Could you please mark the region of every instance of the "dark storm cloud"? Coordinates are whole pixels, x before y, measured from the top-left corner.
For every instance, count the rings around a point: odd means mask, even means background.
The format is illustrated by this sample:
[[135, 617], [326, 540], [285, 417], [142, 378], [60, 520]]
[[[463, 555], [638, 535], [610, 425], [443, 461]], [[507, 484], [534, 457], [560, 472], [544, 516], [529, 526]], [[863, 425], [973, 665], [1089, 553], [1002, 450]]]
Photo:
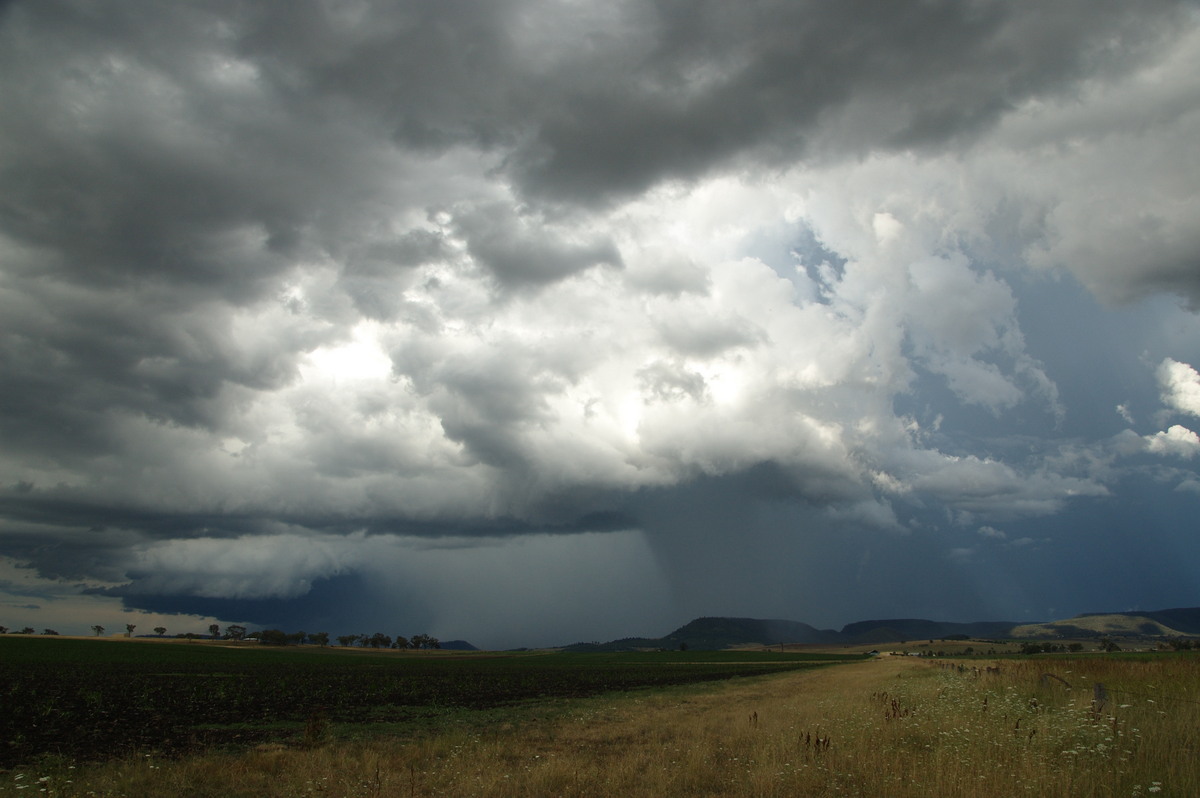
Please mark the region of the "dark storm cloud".
[[311, 195], [345, 185], [353, 168], [357, 135], [329, 120], [301, 126], [262, 83], [246, 87], [227, 62], [230, 54], [219, 34], [220, 17], [202, 8], [178, 6], [155, 13], [133, 4], [104, 9], [81, 3], [20, 4], [4, 25], [5, 67], [22, 78], [6, 82], [4, 94], [10, 120], [2, 177], [10, 187], [4, 207], [5, 232], [23, 242], [48, 249], [55, 258], [47, 265], [84, 285], [125, 287], [133, 280], [170, 285], [173, 290], [215, 295], [228, 302], [252, 299], [302, 245]]
[[181, 593], [171, 585], [142, 585], [94, 590], [94, 594], [120, 598], [126, 607], [149, 612], [218, 617], [250, 622], [257, 627], [297, 630], [367, 633], [384, 630], [389, 634], [407, 635], [427, 627], [430, 613], [418, 596], [409, 596], [402, 611], [382, 609], [380, 599], [360, 575], [348, 574], [317, 580], [309, 590], [297, 596], [259, 598], [200, 596]]
[[534, 142], [516, 152], [517, 169], [528, 189], [577, 202], [642, 191], [662, 179], [696, 176], [731, 158], [751, 154], [769, 161], [789, 161], [802, 154], [831, 155], [858, 154], [874, 147], [923, 148], [974, 135], [1027, 98], [1068, 91], [1079, 76], [1127, 62], [1160, 35], [1176, 8], [1168, 2], [1135, 9], [1125, 4], [1057, 4], [1051, 9], [1019, 3], [908, 3], [674, 2], [652, 3], [636, 57], [601, 64], [568, 88], [538, 126]]
[[[953, 560], [963, 570], [989, 552], [975, 530], [1002, 522], [1009, 542], [1028, 537], [1020, 527], [1114, 495], [1135, 471], [1160, 464], [1171, 503], [1192, 500], [1197, 344], [1195, 318], [1173, 306], [1127, 330], [1081, 292], [1029, 300], [1028, 266], [1075, 279], [1104, 299], [1130, 300], [1166, 289], [1198, 302], [1194, 147], [1200, 48], [1191, 7], [1169, 2], [617, 2], [125, 2], [28, 1], [0, 6], [0, 553], [51, 577], [77, 579], [133, 607], [283, 623], [351, 618], [353, 598], [411, 606], [417, 618], [455, 624], [497, 604], [489, 589], [533, 608], [617, 606], [631, 619], [667, 579], [686, 613], [704, 603], [705, 568], [729, 566], [713, 601], [791, 615], [769, 592], [795, 570], [811, 583], [779, 594], [812, 603], [857, 571], [878, 586], [873, 602], [897, 587], [878, 563]], [[443, 606], [389, 587], [389, 575], [418, 580], [427, 561]], [[1086, 311], [1091, 327], [1084, 346], [1069, 319]], [[633, 576], [623, 582], [588, 570], [595, 563]], [[577, 583], [588, 586], [575, 603], [554, 601]], [[1017, 569], [1024, 555], [1014, 546], [997, 550]], [[422, 547], [453, 538], [454, 555]], [[478, 582], [494, 561], [510, 570]]]

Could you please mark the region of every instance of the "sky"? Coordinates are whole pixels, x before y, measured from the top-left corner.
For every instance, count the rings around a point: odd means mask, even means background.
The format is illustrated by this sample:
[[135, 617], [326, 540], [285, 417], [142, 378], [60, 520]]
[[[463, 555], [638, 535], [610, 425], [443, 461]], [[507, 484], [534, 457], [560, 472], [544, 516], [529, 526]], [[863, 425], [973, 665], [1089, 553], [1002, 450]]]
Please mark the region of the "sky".
[[1200, 606], [1200, 5], [1162, 0], [852, 2], [673, 0], [213, 1], [0, 2], [0, 625], [86, 634], [91, 626], [201, 632], [212, 622], [332, 633], [426, 634], [500, 648], [660, 635], [704, 615], [792, 619], [827, 628], [870, 618], [1043, 621], [1077, 613]]

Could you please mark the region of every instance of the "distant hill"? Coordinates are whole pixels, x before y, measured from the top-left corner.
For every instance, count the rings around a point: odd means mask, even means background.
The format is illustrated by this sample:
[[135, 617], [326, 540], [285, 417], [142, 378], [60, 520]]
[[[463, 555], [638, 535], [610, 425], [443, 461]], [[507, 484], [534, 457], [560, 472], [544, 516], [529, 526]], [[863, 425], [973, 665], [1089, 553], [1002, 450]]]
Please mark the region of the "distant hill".
[[571, 651], [623, 651], [653, 649], [678, 649], [684, 646], [697, 650], [717, 650], [751, 644], [772, 645], [810, 643], [834, 643], [840, 640], [835, 630], [819, 630], [807, 624], [793, 621], [737, 618], [705, 617], [696, 619], [661, 638], [626, 638], [603, 643], [578, 643], [564, 648]]
[[[1200, 636], [1200, 608], [1174, 608], [1156, 611], [1113, 613], [1113, 615], [1137, 616], [1145, 618], [1175, 630], [1185, 635]], [[1083, 618], [1092, 617], [1092, 614], [1085, 614], [1077, 617]]]
[[719, 649], [752, 643], [766, 645], [838, 642], [838, 633], [833, 630], [820, 630], [805, 623], [783, 620], [765, 620], [745, 618], [728, 618], [707, 617], [697, 619], [672, 632], [666, 639], [685, 644], [690, 648], [703, 649]]
[[964, 623], [935, 621], [923, 619], [887, 619], [862, 621], [849, 624], [839, 630], [821, 629], [796, 621], [743, 618], [704, 617], [696, 619], [661, 638], [627, 638], [606, 642], [579, 643], [563, 648], [569, 651], [624, 651], [686, 648], [697, 650], [717, 650], [749, 645], [812, 644], [881, 644], [920, 640], [959, 638], [966, 639], [1128, 637], [1173, 637], [1200, 636], [1200, 608], [1177, 608], [1155, 611], [1080, 615], [1066, 620], [1022, 624], [1000, 621]]
[[1016, 626], [1010, 636], [1035, 638], [1042, 637], [1177, 637], [1200, 636], [1200, 608], [1178, 608], [1158, 611], [1109, 613], [1085, 613], [1066, 620]]
[[466, 641], [462, 640], [453, 640], [449, 641], [441, 641], [439, 644], [440, 648], [444, 650], [471, 651], [479, 651], [477, 647]]

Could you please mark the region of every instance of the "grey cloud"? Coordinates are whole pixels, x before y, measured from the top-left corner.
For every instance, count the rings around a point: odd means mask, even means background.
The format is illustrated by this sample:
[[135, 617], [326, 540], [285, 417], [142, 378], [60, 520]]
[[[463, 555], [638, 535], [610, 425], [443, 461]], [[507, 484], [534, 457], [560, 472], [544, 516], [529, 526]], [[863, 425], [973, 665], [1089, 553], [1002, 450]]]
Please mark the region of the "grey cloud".
[[113, 419], [121, 414], [144, 415], [167, 423], [220, 428], [247, 393], [281, 388], [297, 376], [297, 356], [331, 337], [331, 332], [275, 302], [266, 303], [268, 322], [246, 327], [221, 304], [183, 303], [165, 291], [149, 289], [119, 292], [77, 289], [31, 279], [11, 281], [0, 293], [0, 304], [9, 322], [0, 334], [0, 367], [4, 372], [4, 391], [0, 393], [0, 426], [11, 446], [47, 455], [70, 452], [100, 452], [115, 446]]
[[665, 249], [658, 251], [652, 249], [636, 262], [627, 264], [626, 278], [629, 283], [640, 291], [676, 297], [686, 293], [704, 295], [710, 287], [709, 277], [703, 268], [692, 260]]
[[695, 308], [689, 308], [690, 312], [664, 314], [656, 320], [656, 326], [663, 340], [669, 347], [683, 355], [709, 357], [736, 347], [753, 346], [761, 342], [765, 335], [759, 330], [755, 329], [748, 320], [738, 318], [720, 319], [697, 312]]
[[[264, 281], [288, 266], [282, 255], [295, 248], [301, 222], [295, 200], [321, 185], [320, 167], [303, 171], [289, 168], [283, 140], [301, 145], [308, 133], [276, 123], [270, 140], [256, 142], [251, 131], [270, 102], [252, 91], [240, 96], [234, 87], [197, 84], [199, 60], [221, 56], [212, 43], [189, 33], [204, 29], [187, 9], [177, 9], [178, 15], [136, 14], [132, 5], [97, 15], [68, 4], [18, 4], [4, 26], [6, 72], [23, 75], [23, 82], [2, 81], [0, 89], [17, 126], [8, 130], [2, 172], [5, 183], [19, 190], [5, 194], [5, 232], [23, 242], [55, 248], [56, 268], [85, 283], [124, 284], [130, 279], [159, 280], [237, 300], [261, 290]], [[59, 33], [48, 41], [37, 34], [48, 23]], [[171, 46], [158, 51], [152, 43], [158, 36]]]
[[703, 376], [674, 364], [657, 362], [639, 370], [638, 374], [643, 391], [660, 401], [675, 401], [687, 397], [697, 402], [706, 400], [707, 386]]
[[621, 256], [612, 242], [605, 237], [593, 236], [577, 241], [569, 240], [555, 233], [549, 221], [534, 215], [517, 213], [509, 204], [498, 203], [485, 207], [473, 207], [454, 214], [452, 222], [455, 231], [462, 236], [471, 255], [490, 272], [505, 290], [542, 286], [568, 277], [592, 266], [621, 266]]
[[836, 155], [862, 152], [875, 147], [906, 149], [972, 137], [1027, 98], [1069, 92], [1076, 79], [1097, 69], [1120, 68], [1147, 49], [1169, 26], [1180, 8], [1171, 2], [1134, 10], [1119, 3], [1058, 5], [1050, 13], [1030, 15], [1032, 5], [992, 3], [972, 4], [792, 3], [765, 1], [731, 7], [724, 3], [655, 2], [656, 37], [631, 59], [593, 71], [592, 83], [583, 83], [540, 124], [534, 143], [518, 151], [515, 164], [524, 185], [535, 192], [580, 201], [638, 192], [665, 178], [686, 178], [705, 173], [716, 164], [751, 153], [784, 162], [812, 152]]
[[1088, 477], [1048, 470], [1024, 472], [1004, 462], [975, 456], [949, 457], [926, 451], [912, 454], [904, 458], [917, 468], [910, 481], [913, 490], [920, 496], [951, 508], [997, 520], [1051, 514], [1060, 510], [1070, 501], [1085, 497], [1100, 497], [1108, 495], [1109, 490], [1102, 482]]
[[454, 349], [438, 344], [417, 344], [401, 346], [393, 352], [394, 371], [410, 378], [415, 391], [427, 401], [447, 439], [462, 445], [466, 462], [484, 463], [511, 477], [547, 465], [540, 460], [526, 433], [556, 419], [548, 401], [566, 388], [584, 362], [567, 341], [563, 359], [554, 353], [564, 344], [547, 341], [545, 346], [530, 345], [522, 341], [499, 338]]
[[415, 228], [393, 238], [381, 238], [349, 252], [337, 286], [351, 298], [357, 311], [364, 317], [380, 321], [391, 321], [401, 317], [428, 326], [429, 319], [418, 319], [420, 311], [413, 307], [406, 293], [416, 278], [415, 267], [429, 263], [443, 261], [453, 256], [441, 231]]
[[436, 152], [462, 142], [487, 147], [511, 140], [519, 128], [515, 121], [526, 116], [538, 88], [527, 81], [523, 65], [524, 54], [514, 46], [513, 36], [526, 10], [523, 3], [460, 1], [436, 4], [369, 2], [353, 8], [306, 2], [270, 5], [238, 4], [236, 52], [259, 64], [289, 102], [306, 114], [334, 112], [347, 107], [366, 112], [401, 146]]

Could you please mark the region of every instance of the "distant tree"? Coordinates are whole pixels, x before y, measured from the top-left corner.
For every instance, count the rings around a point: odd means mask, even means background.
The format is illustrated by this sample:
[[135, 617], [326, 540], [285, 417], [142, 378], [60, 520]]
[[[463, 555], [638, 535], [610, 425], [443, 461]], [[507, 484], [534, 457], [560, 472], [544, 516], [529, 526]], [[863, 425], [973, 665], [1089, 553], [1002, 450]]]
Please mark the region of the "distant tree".
[[245, 638], [247, 631], [245, 627], [240, 625], [230, 625], [226, 627], [225, 637], [232, 640], [239, 641]]
[[[35, 630], [31, 627], [25, 626], [27, 627], [23, 627], [19, 633], [29, 635], [35, 634]], [[99, 627], [101, 631], [103, 631], [103, 627]], [[97, 627], [93, 627], [94, 630]], [[101, 632], [97, 632], [98, 635]]]
[[219, 637], [220, 632], [220, 628], [218, 624], [214, 623], [209, 625], [208, 630], [210, 638], [215, 639]]
[[59, 633], [51, 628], [44, 629], [42, 634], [45, 635], [57, 636]]
[[193, 632], [189, 632], [184, 635], [189, 642], [193, 642], [197, 635]]
[[437, 639], [427, 634], [422, 633], [411, 637], [409, 641], [409, 646], [414, 649], [440, 649], [440, 643]]
[[1122, 650], [1118, 644], [1110, 638], [1106, 637], [1102, 637], [1099, 642], [1102, 649], [1106, 652], [1118, 652]]
[[127, 638], [131, 637], [134, 630], [135, 630], [136, 626], [135, 624], [130, 624], [126, 623], [126, 631], [125, 635]]
[[376, 649], [383, 648], [390, 648], [392, 644], [392, 638], [380, 632], [375, 632], [367, 641], [371, 647]]
[[101, 625], [97, 624], [92, 626], [91, 628], [95, 635], [96, 636], [102, 635], [106, 628]]
[[267, 629], [259, 633], [259, 639], [263, 644], [284, 646], [288, 644], [289, 640], [289, 635], [281, 630], [275, 629]]
[[328, 646], [329, 642], [329, 634], [326, 632], [319, 632], [308, 635], [308, 638], [310, 642], [319, 646]]
[[409, 647], [409, 641], [405, 636], [397, 635], [394, 643], [394, 647], [398, 649], [405, 649]]
[[358, 635], [341, 635], [336, 638], [340, 646], [347, 647], [355, 643], [358, 639]]
[[8, 627], [4, 626], [0, 626], [0, 634], [7, 634], [9, 630]]
[[299, 645], [303, 644], [307, 639], [307, 633], [303, 631], [297, 631], [299, 632], [292, 633], [288, 635], [288, 642]]
[[679, 646], [679, 650], [682, 651], [686, 652], [689, 648], [687, 643], [685, 642], [681, 642]]
[[1082, 643], [1078, 642], [1073, 642], [1068, 645], [1068, 650], [1073, 653], [1080, 652], [1083, 647]]
[[158, 636], [162, 636], [166, 634], [167, 630], [166, 627], [160, 626], [156, 626], [153, 630]]

